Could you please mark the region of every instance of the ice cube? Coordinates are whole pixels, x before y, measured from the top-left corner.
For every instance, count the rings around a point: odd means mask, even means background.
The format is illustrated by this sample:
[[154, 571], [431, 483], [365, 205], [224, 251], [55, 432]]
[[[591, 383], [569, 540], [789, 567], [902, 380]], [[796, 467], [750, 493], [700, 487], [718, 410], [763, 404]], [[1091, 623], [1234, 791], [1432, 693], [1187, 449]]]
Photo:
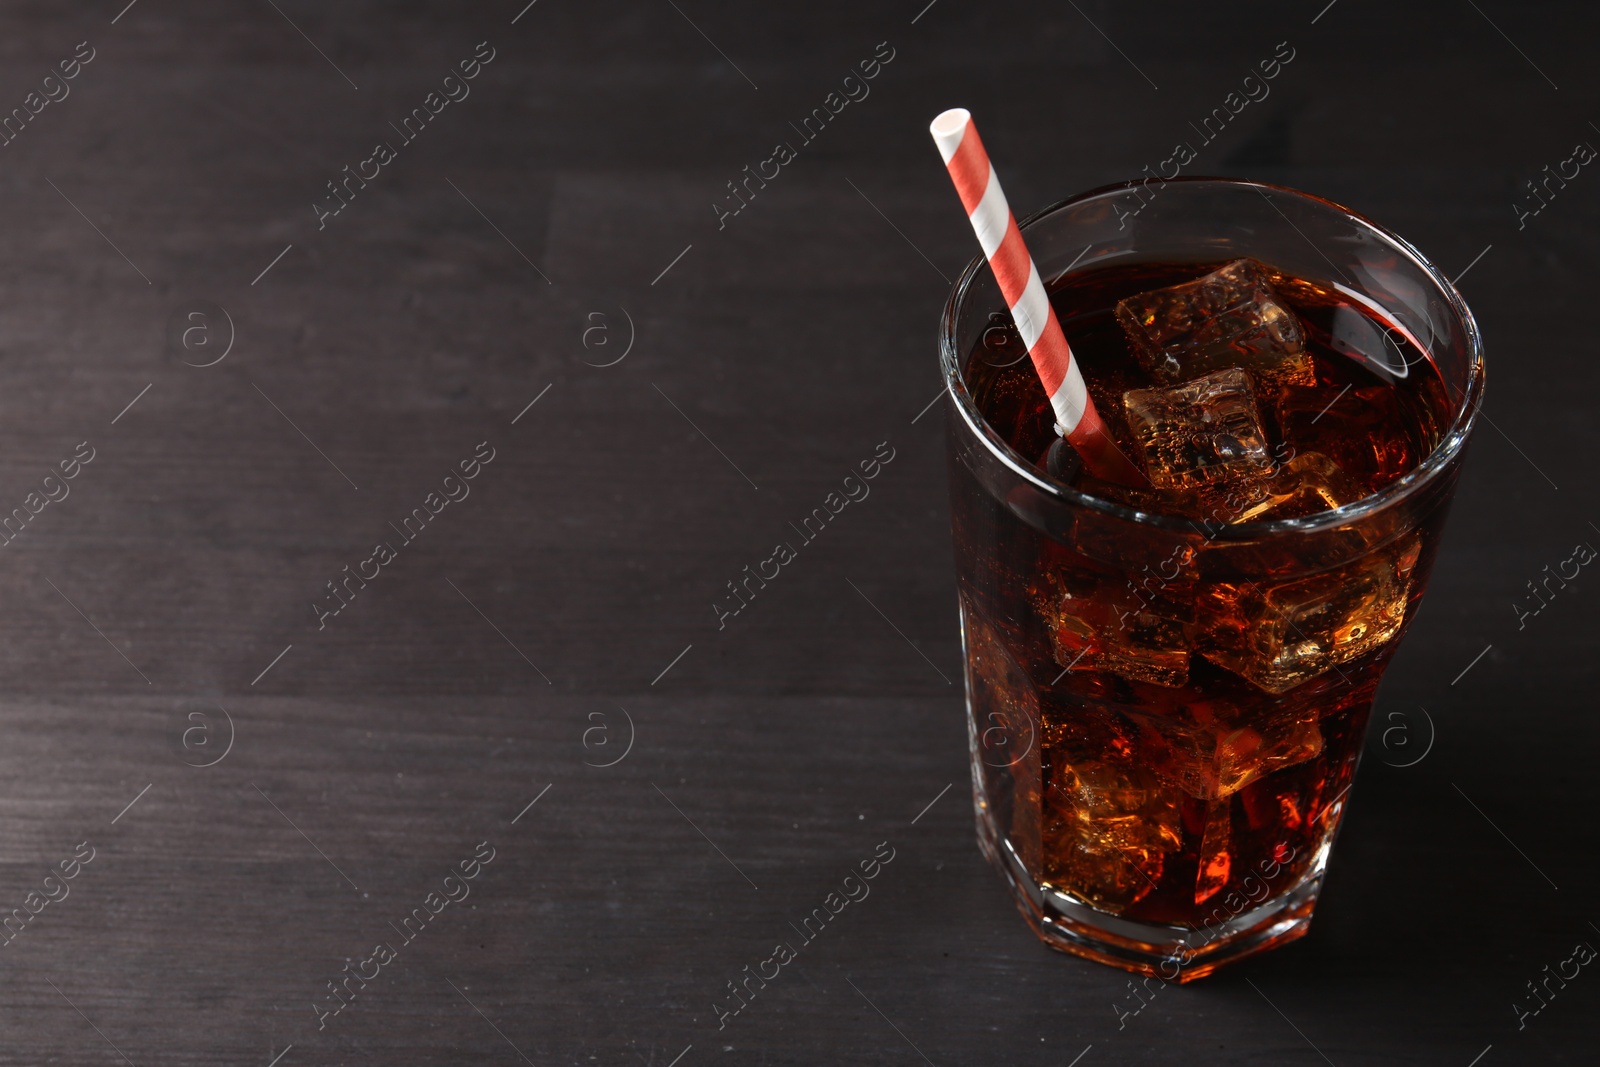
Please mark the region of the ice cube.
[[1315, 384], [1315, 374], [1298, 317], [1273, 290], [1260, 263], [1242, 258], [1189, 283], [1135, 295], [1117, 302], [1115, 312], [1141, 365], [1161, 382], [1183, 382], [1225, 367], [1244, 367], [1262, 388]]
[[1274, 471], [1256, 402], [1247, 374], [1231, 367], [1171, 388], [1128, 390], [1122, 398], [1128, 425], [1136, 441], [1149, 481], [1158, 488], [1186, 490], [1234, 481], [1248, 481], [1269, 476]]
[[1182, 845], [1182, 812], [1175, 798], [1150, 773], [1133, 762], [1088, 759], [1056, 764], [1046, 796], [1045, 829], [1046, 881], [1109, 911], [1121, 911], [1149, 894], [1159, 883], [1166, 854]]
[[1266, 521], [1306, 516], [1347, 505], [1366, 495], [1363, 489], [1326, 455], [1318, 452], [1304, 452], [1296, 455], [1280, 466], [1272, 477], [1260, 485], [1263, 495], [1240, 511], [1233, 522]]
[[1416, 467], [1424, 457], [1415, 446], [1412, 433], [1404, 432], [1410, 422], [1394, 387], [1380, 385], [1361, 388], [1341, 387], [1289, 388], [1277, 395], [1274, 404], [1280, 430], [1286, 440], [1318, 442], [1318, 448], [1350, 475], [1374, 487], [1385, 486]]
[[1419, 542], [1414, 534], [1340, 568], [1274, 586], [1270, 581], [1218, 582], [1204, 588], [1198, 612], [1209, 621], [1196, 643], [1205, 658], [1243, 677], [1269, 693], [1280, 694], [1382, 646], [1397, 633], [1404, 622], [1413, 571], [1419, 552]]
[[1219, 796], [1229, 796], [1260, 778], [1277, 770], [1305, 762], [1318, 756], [1323, 748], [1315, 711], [1304, 710], [1296, 714], [1233, 730], [1218, 739], [1214, 759]]
[[1203, 903], [1227, 884], [1231, 871], [1231, 801], [1208, 803], [1198, 862], [1194, 900], [1197, 905]]
[[1224, 800], [1269, 773], [1310, 760], [1323, 751], [1316, 707], [1297, 703], [1265, 711], [1256, 709], [1247, 714], [1235, 705], [1220, 701], [1189, 701], [1180, 715], [1151, 715], [1129, 711], [1159, 757], [1150, 759], [1150, 767], [1162, 780], [1193, 797], [1207, 802]]
[[1159, 572], [1152, 572], [1117, 583], [1076, 572], [1052, 572], [1046, 591], [1035, 604], [1052, 639], [1052, 655], [1063, 669], [1108, 671], [1129, 679], [1169, 687], [1183, 686], [1188, 679], [1189, 653], [1184, 629], [1192, 621], [1192, 591], [1185, 585], [1166, 581]]

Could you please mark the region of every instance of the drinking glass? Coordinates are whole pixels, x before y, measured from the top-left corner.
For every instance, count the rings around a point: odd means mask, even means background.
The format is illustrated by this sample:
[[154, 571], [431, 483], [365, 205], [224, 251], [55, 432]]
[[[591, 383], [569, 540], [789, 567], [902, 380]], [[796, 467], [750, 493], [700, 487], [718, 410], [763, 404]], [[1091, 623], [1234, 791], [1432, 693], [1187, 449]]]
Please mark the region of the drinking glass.
[[[1416, 468], [1372, 496], [1310, 517], [1230, 524], [1194, 522], [1105, 501], [1046, 477], [984, 421], [967, 388], [963, 367], [1006, 307], [981, 256], [959, 277], [944, 309], [939, 347], [949, 427], [948, 452], [973, 783], [980, 847], [1005, 878], [1023, 915], [1043, 940], [1067, 952], [1181, 982], [1306, 934], [1357, 765], [1377, 685], [1422, 597], [1484, 388], [1481, 338], [1471, 314], [1452, 284], [1409, 243], [1348, 209], [1318, 197], [1263, 183], [1218, 178], [1110, 186], [1076, 196], [1028, 217], [1020, 226], [1046, 285], [1067, 272], [1111, 266], [1257, 259], [1364, 309], [1352, 354], [1390, 382], [1435, 370], [1444, 387], [1437, 444]], [[1089, 600], [1152, 589], [1193, 609], [1190, 634], [1232, 627], [1235, 656], [1267, 655], [1291, 642], [1336, 649], [1316, 675], [1275, 693], [1218, 670], [1179, 686], [1140, 685], [1112, 671], [1063, 662], [1048, 598], [1064, 588]]]

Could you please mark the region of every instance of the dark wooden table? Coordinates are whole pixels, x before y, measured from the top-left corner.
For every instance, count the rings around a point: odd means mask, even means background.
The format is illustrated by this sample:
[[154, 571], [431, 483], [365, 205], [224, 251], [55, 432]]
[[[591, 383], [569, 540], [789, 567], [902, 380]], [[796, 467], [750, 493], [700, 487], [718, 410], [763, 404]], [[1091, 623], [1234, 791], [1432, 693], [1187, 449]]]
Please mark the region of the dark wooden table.
[[[0, 109], [16, 108], [1, 151], [0, 514], [13, 514], [0, 560], [0, 913], [10, 915], [0, 966], [0, 1064], [1082, 1064], [1591, 1064], [1600, 977], [1583, 972], [1519, 1027], [1515, 1006], [1581, 942], [1600, 945], [1594, 792], [1596, 627], [1587, 573], [1520, 624], [1515, 604], [1596, 529], [1594, 296], [1600, 177], [1586, 166], [1538, 210], [1520, 184], [1599, 140], [1592, 11], [1576, 3], [1043, 4], [738, 4], [693, 0], [447, 4], [30, 0], [0, 14]], [[1295, 56], [1190, 169], [1279, 180], [1353, 205], [1409, 236], [1463, 284], [1490, 341], [1490, 396], [1429, 598], [1380, 695], [1368, 752], [1312, 934], [1298, 944], [1160, 998], [1118, 1027], [1128, 976], [1047, 950], [1027, 930], [973, 841], [933, 338], [938, 306], [974, 245], [924, 128], [946, 105], [973, 107], [1019, 211], [1153, 167], [1283, 41]], [[883, 848], [895, 856], [857, 901], [723, 1029], [712, 1006], [860, 861]], [[895, 457], [856, 502], [721, 629], [712, 604], [880, 445]], [[783, 140], [798, 154], [735, 215], [727, 187]], [[790, 126], [846, 88], [858, 95], [807, 142]], [[327, 988], [348, 966], [374, 976], [336, 1016]], [[844, 81], [876, 53], [875, 78]]]

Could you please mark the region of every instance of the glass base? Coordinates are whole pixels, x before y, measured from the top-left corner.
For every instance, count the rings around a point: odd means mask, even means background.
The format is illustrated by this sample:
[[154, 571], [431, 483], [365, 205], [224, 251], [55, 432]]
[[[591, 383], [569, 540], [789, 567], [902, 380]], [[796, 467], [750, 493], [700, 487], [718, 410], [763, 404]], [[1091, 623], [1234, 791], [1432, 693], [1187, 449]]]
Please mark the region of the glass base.
[[1020, 911], [1038, 936], [1052, 948], [1140, 974], [1182, 983], [1202, 978], [1222, 966], [1296, 940], [1307, 933], [1321, 883], [1331, 840], [1320, 851], [1304, 879], [1290, 891], [1204, 930], [1129, 921], [1097, 909], [1066, 894], [1037, 884], [1009, 842], [996, 835], [980, 802], [977, 813], [979, 847], [1006, 880]]

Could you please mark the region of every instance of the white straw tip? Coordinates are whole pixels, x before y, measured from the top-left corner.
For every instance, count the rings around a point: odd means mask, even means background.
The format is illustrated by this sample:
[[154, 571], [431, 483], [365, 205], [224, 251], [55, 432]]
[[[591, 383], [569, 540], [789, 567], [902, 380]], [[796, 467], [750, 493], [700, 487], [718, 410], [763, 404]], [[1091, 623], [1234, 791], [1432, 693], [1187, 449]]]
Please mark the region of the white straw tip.
[[964, 108], [952, 108], [943, 112], [936, 117], [930, 125], [930, 131], [935, 138], [943, 138], [952, 136], [963, 130], [971, 118], [970, 112]]
[[936, 117], [930, 125], [930, 131], [945, 163], [949, 164], [959, 148], [971, 120], [970, 112], [963, 108], [954, 108], [945, 111]]

